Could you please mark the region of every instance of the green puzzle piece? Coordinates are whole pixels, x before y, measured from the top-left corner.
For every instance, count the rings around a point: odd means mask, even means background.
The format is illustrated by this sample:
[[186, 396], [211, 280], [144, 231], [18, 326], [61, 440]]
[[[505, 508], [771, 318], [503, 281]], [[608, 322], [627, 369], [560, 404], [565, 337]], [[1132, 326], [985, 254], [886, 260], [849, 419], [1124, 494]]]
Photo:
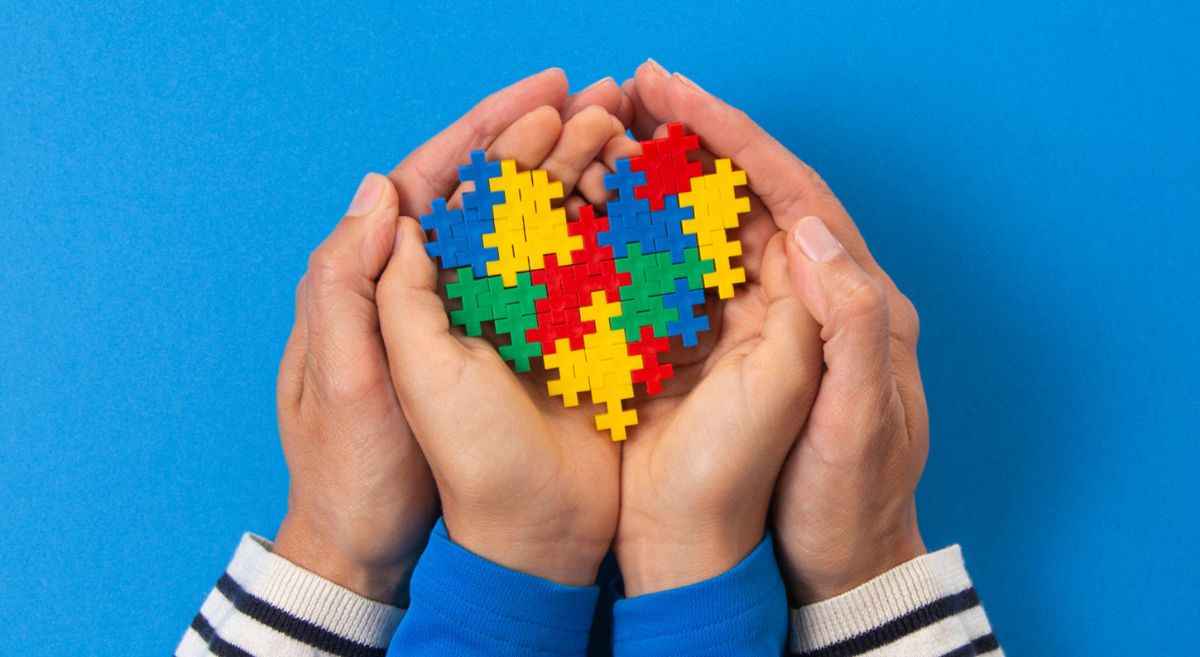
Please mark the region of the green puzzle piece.
[[530, 371], [530, 358], [542, 355], [540, 342], [529, 343], [525, 337], [526, 331], [537, 326], [535, 301], [547, 297], [546, 285], [533, 285], [529, 271], [517, 274], [517, 285], [506, 288], [500, 276], [476, 277], [471, 266], [457, 268], [457, 280], [446, 285], [447, 298], [462, 300], [462, 308], [450, 311], [451, 324], [463, 327], [467, 335], [477, 337], [482, 335], [482, 322], [494, 320], [497, 333], [510, 336], [510, 344], [500, 346], [499, 351], [502, 357], [513, 362], [518, 372]]
[[655, 337], [665, 337], [667, 333], [667, 323], [679, 321], [678, 308], [664, 308], [662, 295], [674, 292], [675, 278], [686, 278], [690, 289], [703, 289], [703, 275], [715, 271], [714, 261], [700, 257], [698, 248], [685, 249], [683, 263], [672, 263], [671, 254], [666, 252], [646, 254], [642, 253], [640, 244], [628, 244], [626, 257], [616, 259], [615, 265], [618, 272], [630, 274], [631, 284], [620, 289], [620, 297], [622, 301], [622, 315], [612, 318], [612, 326], [625, 330], [627, 342], [635, 342], [640, 339], [640, 329], [644, 326], [653, 326]]

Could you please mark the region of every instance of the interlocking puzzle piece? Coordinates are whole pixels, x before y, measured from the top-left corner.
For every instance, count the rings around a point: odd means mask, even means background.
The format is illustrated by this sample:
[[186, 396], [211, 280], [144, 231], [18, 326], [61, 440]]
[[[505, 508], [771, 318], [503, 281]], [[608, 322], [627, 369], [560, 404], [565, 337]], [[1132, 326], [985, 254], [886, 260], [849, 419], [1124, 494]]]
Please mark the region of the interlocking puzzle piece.
[[692, 209], [679, 207], [678, 195], [668, 195], [660, 199], [660, 209], [651, 212], [651, 223], [662, 226], [661, 235], [654, 238], [654, 251], [659, 252], [669, 252], [674, 263], [683, 263], [685, 250], [699, 245], [695, 234], [684, 234], [683, 229], [683, 222], [694, 218]]
[[[676, 309], [665, 307], [663, 302], [667, 281], [661, 280], [652, 273], [649, 277], [640, 279], [620, 288], [622, 315], [611, 320], [614, 327], [624, 330], [628, 342], [636, 341], [643, 327], [651, 327], [657, 337], [667, 337], [669, 324], [679, 320], [679, 315]], [[636, 245], [631, 245], [630, 257], [622, 261], [626, 263], [653, 261], [655, 265], [642, 265], [640, 272], [643, 276], [648, 272], [662, 272], [667, 271], [656, 267], [658, 256], [667, 254], [654, 254], [644, 257], [639, 254]]]
[[529, 272], [518, 273], [514, 287], [506, 287], [498, 276], [478, 278], [470, 266], [457, 269], [457, 280], [446, 285], [448, 299], [461, 299], [463, 307], [450, 311], [451, 323], [463, 327], [468, 336], [482, 336], [482, 322], [493, 320], [498, 334], [510, 336], [510, 343], [500, 347], [500, 356], [515, 363], [517, 371], [530, 371], [530, 357], [543, 355], [541, 342], [528, 340], [528, 331], [537, 326], [537, 304], [547, 296], [546, 286], [532, 283]]
[[674, 123], [667, 126], [668, 133], [666, 137], [642, 142], [642, 156], [631, 158], [631, 170], [646, 173], [646, 182], [634, 189], [636, 198], [648, 200], [651, 210], [663, 210], [665, 197], [689, 191], [692, 179], [703, 174], [702, 165], [699, 161], [688, 161], [688, 153], [699, 149], [699, 138], [695, 135], [686, 135], [681, 124]]
[[487, 276], [487, 263], [498, 258], [498, 248], [483, 246], [483, 236], [495, 231], [494, 222], [491, 218], [481, 219], [478, 209], [464, 209], [462, 211], [464, 218], [463, 223], [450, 225], [451, 234], [457, 250], [458, 265], [468, 265], [472, 267], [476, 276]]
[[623, 401], [633, 397], [633, 372], [643, 369], [643, 356], [639, 353], [630, 353], [622, 331], [613, 329], [612, 320], [622, 314], [621, 302], [609, 302], [603, 290], [592, 293], [591, 302], [579, 311], [583, 320], [595, 323], [596, 331], [584, 336], [584, 349], [573, 349], [569, 339], [559, 339], [555, 345], [555, 352], [544, 356], [543, 361], [547, 368], [558, 371], [558, 378], [548, 382], [548, 394], [563, 397], [565, 406], [577, 406], [579, 393], [589, 391], [593, 404], [605, 404], [605, 411], [595, 417], [598, 430], [609, 430], [613, 440], [624, 440], [627, 436], [627, 427], [637, 424], [636, 410], [623, 408]]
[[717, 288], [719, 297], [724, 299], [732, 297], [734, 284], [746, 282], [744, 268], [732, 266], [731, 258], [741, 254], [740, 241], [728, 239], [727, 230], [738, 226], [739, 215], [749, 211], [750, 203], [748, 198], [736, 196], [736, 188], [746, 185], [747, 179], [744, 171], [733, 171], [729, 159], [721, 159], [714, 163], [715, 173], [692, 179], [692, 189], [679, 195], [679, 206], [693, 208], [693, 218], [682, 222], [683, 233], [696, 235], [702, 257], [714, 263], [714, 271], [704, 277], [704, 287]]
[[625, 441], [628, 437], [627, 428], [638, 424], [638, 417], [635, 409], [624, 409], [621, 399], [605, 399], [606, 411], [595, 416], [596, 428], [601, 431], [608, 430], [613, 441]]
[[562, 182], [550, 182], [545, 171], [517, 171], [515, 160], [501, 161], [501, 175], [490, 180], [490, 190], [503, 193], [506, 201], [492, 208], [496, 231], [482, 237], [483, 247], [497, 247], [497, 259], [487, 263], [487, 274], [499, 275], [506, 286], [514, 285], [517, 273], [544, 268], [544, 255], [554, 253], [560, 263], [570, 264], [571, 252], [582, 247], [582, 239], [568, 234], [565, 209], [553, 207], [553, 202], [563, 196]]
[[666, 294], [674, 290], [674, 279], [685, 278], [691, 289], [704, 289], [704, 276], [716, 270], [715, 263], [710, 259], [703, 258], [699, 248], [685, 249], [683, 261], [677, 264], [673, 261], [670, 253], [660, 252], [647, 255], [642, 254], [639, 246], [631, 245], [627, 256], [616, 261], [617, 272], [628, 272], [631, 276], [631, 285], [645, 285], [650, 289], [646, 294]]
[[662, 297], [664, 307], [676, 311], [677, 320], [667, 322], [667, 334], [673, 336], [681, 336], [684, 346], [689, 347], [698, 345], [698, 332], [709, 330], [709, 320], [706, 314], [694, 314], [693, 310], [695, 306], [704, 304], [704, 295], [702, 290], [690, 287], [687, 280], [683, 278], [676, 278], [673, 292]]
[[514, 363], [514, 369], [518, 372], [528, 372], [531, 368], [530, 358], [543, 356], [543, 351], [541, 343], [537, 341], [530, 341], [527, 337], [527, 331], [536, 328], [538, 320], [536, 315], [522, 314], [513, 310], [520, 307], [515, 304], [507, 306], [509, 311], [505, 316], [496, 318], [496, 327], [498, 332], [509, 336], [510, 340], [509, 344], [499, 346], [498, 350], [502, 358]]
[[584, 373], [587, 358], [583, 348], [573, 349], [567, 339], [560, 339], [555, 346], [554, 351], [547, 354], [543, 357], [545, 367], [549, 370], [558, 370], [559, 378], [548, 381], [548, 391], [551, 396], [562, 396], [564, 406], [569, 407], [579, 406], [579, 393], [588, 391], [587, 378]]
[[489, 298], [491, 287], [488, 277], [475, 277], [472, 267], [463, 267], [456, 270], [457, 280], [446, 284], [446, 294], [449, 299], [458, 299], [462, 301], [462, 308], [450, 312], [451, 324], [463, 327], [467, 335], [477, 337], [482, 335], [482, 322], [495, 320], [494, 310]]
[[632, 409], [624, 410], [622, 402], [633, 397], [632, 372], [643, 367], [642, 355], [629, 353], [624, 332], [612, 328], [612, 319], [622, 314], [622, 303], [608, 302], [603, 292], [593, 292], [592, 304], [580, 310], [584, 319], [595, 321], [597, 329], [595, 333], [584, 336], [585, 352], [588, 356], [585, 368], [594, 404], [606, 404], [605, 412], [597, 415], [595, 419], [598, 430], [609, 430], [613, 441], [624, 440], [627, 436], [626, 428], [637, 424], [637, 412]]
[[500, 162], [487, 162], [485, 150], [475, 150], [470, 153], [471, 164], [459, 167], [459, 178], [462, 183], [472, 182], [473, 190], [465, 191], [462, 196], [463, 209], [467, 212], [474, 210], [477, 214], [479, 220], [490, 222], [494, 221], [493, 207], [505, 201], [504, 192], [492, 191], [490, 180], [501, 175], [502, 168]]
[[744, 268], [731, 266], [731, 258], [743, 254], [740, 241], [713, 241], [715, 243], [699, 247], [701, 256], [714, 263], [714, 271], [704, 275], [704, 287], [717, 289], [719, 298], [724, 299], [732, 298], [734, 285], [746, 282], [746, 274]]
[[633, 383], [643, 383], [648, 394], [659, 394], [662, 390], [662, 381], [672, 377], [674, 372], [672, 363], [659, 364], [658, 354], [666, 352], [669, 348], [670, 343], [667, 338], [655, 337], [652, 327], [646, 326], [641, 329], [640, 340], [628, 343], [629, 354], [641, 355], [644, 366], [632, 372], [631, 377]]
[[431, 202], [431, 213], [420, 217], [420, 222], [423, 230], [434, 232], [434, 239], [427, 241], [425, 247], [428, 254], [432, 257], [440, 259], [442, 268], [454, 268], [463, 265], [459, 257], [467, 251], [467, 240], [463, 237], [455, 235], [455, 227], [464, 227], [465, 219], [462, 210], [448, 210], [445, 199], [438, 198]]

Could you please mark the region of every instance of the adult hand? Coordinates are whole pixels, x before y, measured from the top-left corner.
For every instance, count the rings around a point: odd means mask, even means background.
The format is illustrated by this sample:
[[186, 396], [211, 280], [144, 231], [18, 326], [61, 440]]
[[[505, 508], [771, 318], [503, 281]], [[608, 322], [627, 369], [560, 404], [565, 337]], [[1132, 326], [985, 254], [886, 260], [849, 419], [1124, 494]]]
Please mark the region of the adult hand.
[[[400, 403], [429, 462], [440, 493], [446, 526], [452, 539], [470, 551], [509, 568], [565, 584], [590, 585], [616, 530], [620, 448], [595, 431], [591, 415], [566, 408], [546, 394], [544, 377], [516, 376], [488, 340], [452, 332], [438, 287], [438, 268], [426, 253], [424, 233], [415, 219], [402, 217], [396, 233], [394, 251], [379, 284], [379, 307], [384, 339]], [[543, 168], [563, 184], [569, 213], [587, 200], [603, 200], [602, 172], [594, 160], [608, 141], [624, 132], [624, 125], [602, 108], [585, 108], [564, 123], [553, 107], [532, 111], [509, 127], [487, 151], [490, 160], [514, 159], [521, 169]], [[453, 151], [460, 160], [470, 149], [463, 147]]]
[[714, 154], [730, 157], [748, 173], [768, 222], [751, 216], [742, 240], [751, 242], [777, 229], [788, 231], [786, 254], [793, 286], [821, 328], [825, 369], [813, 409], [781, 473], [775, 500], [775, 525], [782, 566], [794, 604], [805, 604], [838, 595], [926, 551], [917, 526], [914, 493], [928, 450], [928, 419], [916, 356], [918, 321], [915, 309], [871, 256], [860, 233], [840, 203], [818, 175], [742, 113], [709, 94], [680, 74], [670, 75], [650, 61], [623, 87], [635, 102], [634, 132], [644, 132], [663, 122], [680, 121], [701, 135]]
[[288, 512], [276, 536], [275, 551], [290, 561], [365, 596], [390, 603], [403, 602], [404, 583], [436, 514], [436, 494], [429, 470], [398, 403], [388, 368], [376, 304], [376, 282], [391, 255], [398, 213], [413, 214], [426, 210], [431, 199], [451, 193], [462, 153], [487, 146], [516, 119], [541, 106], [562, 107], [565, 114], [577, 114], [585, 103], [598, 104], [629, 117], [629, 102], [611, 80], [604, 80], [574, 96], [567, 96], [567, 82], [561, 71], [552, 69], [526, 79], [487, 98], [458, 121], [411, 154], [386, 177], [372, 174], [365, 178], [348, 211], [331, 236], [314, 252], [297, 291], [296, 320], [281, 363], [278, 385], [278, 411], [282, 444], [291, 475]]

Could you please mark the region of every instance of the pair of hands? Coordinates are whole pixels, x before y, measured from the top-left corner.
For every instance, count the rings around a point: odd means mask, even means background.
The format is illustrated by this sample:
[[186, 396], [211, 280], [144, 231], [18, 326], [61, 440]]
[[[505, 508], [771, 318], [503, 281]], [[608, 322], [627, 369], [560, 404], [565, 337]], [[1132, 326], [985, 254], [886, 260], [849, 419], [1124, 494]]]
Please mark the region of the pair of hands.
[[[833, 596], [923, 552], [912, 498], [927, 450], [927, 422], [915, 354], [917, 315], [874, 261], [849, 217], [819, 177], [740, 112], [650, 61], [620, 88], [609, 78], [571, 97], [561, 70], [545, 71], [493, 95], [406, 159], [387, 177], [367, 176], [344, 220], [314, 254], [298, 289], [296, 323], [281, 364], [279, 398], [280, 430], [292, 478], [288, 512], [275, 541], [278, 554], [368, 597], [395, 602], [441, 503], [449, 533], [462, 546], [507, 567], [568, 584], [590, 584], [606, 551], [614, 547], [630, 596], [705, 580], [734, 566], [762, 539], [772, 494], [780, 561], [795, 604]], [[638, 402], [639, 424], [631, 441], [616, 445], [595, 432], [588, 410], [563, 408], [536, 376], [516, 377], [487, 341], [452, 334], [438, 290], [438, 270], [423, 250], [424, 236], [414, 219], [436, 198], [455, 193], [457, 165], [467, 151], [486, 147], [491, 159], [514, 159], [524, 168], [543, 168], [565, 185], [568, 212], [606, 200], [602, 177], [618, 158], [636, 154], [638, 145], [623, 134], [627, 126], [641, 140], [678, 120], [700, 135], [712, 157], [731, 157], [749, 175], [752, 209], [740, 230], [748, 282], [733, 300], [709, 302], [713, 328], [698, 347], [677, 355], [664, 393]]]

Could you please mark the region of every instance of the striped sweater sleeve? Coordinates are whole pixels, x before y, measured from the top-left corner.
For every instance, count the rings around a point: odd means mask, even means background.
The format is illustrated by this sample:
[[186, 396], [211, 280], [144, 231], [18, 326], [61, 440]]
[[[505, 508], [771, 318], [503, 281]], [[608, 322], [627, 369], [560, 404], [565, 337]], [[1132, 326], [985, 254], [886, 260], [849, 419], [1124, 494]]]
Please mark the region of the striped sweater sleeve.
[[791, 651], [799, 657], [969, 657], [973, 656], [1004, 657], [1001, 649], [965, 569], [960, 547], [955, 545], [909, 561], [842, 595], [791, 611]]
[[187, 630], [176, 650], [176, 657], [385, 657], [388, 643], [403, 614], [401, 609], [367, 599], [297, 566], [272, 552], [270, 541], [247, 533], [242, 539], [230, 563]]

